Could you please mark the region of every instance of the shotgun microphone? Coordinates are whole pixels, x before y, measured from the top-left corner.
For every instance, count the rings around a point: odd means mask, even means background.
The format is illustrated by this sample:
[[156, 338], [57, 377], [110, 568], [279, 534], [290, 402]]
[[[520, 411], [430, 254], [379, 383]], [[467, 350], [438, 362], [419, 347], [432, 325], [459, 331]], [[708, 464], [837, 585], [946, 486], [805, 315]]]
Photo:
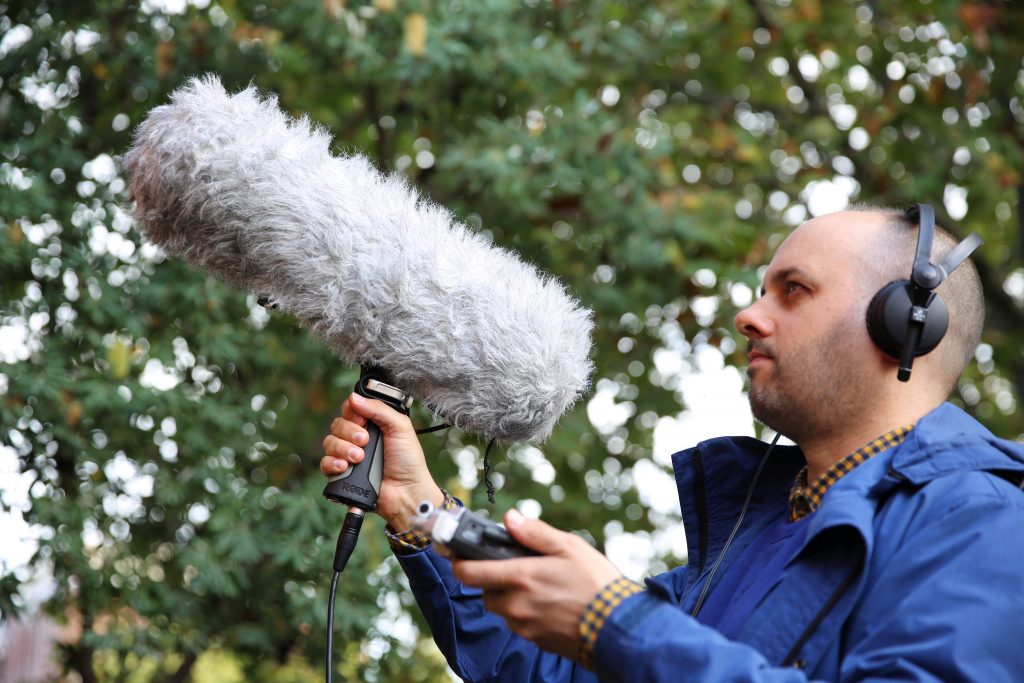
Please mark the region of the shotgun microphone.
[[544, 441], [562, 416], [589, 387], [592, 315], [557, 281], [458, 221], [445, 209], [420, 195], [401, 176], [381, 174], [364, 155], [331, 155], [329, 135], [304, 117], [293, 119], [281, 111], [274, 96], [262, 97], [253, 86], [229, 95], [215, 75], [192, 79], [171, 95], [170, 103], [153, 109], [139, 126], [124, 161], [140, 229], [151, 242], [228, 283], [265, 296], [350, 363], [381, 368], [401, 391], [417, 398], [448, 424], [501, 441]]
[[[356, 391], [406, 409], [413, 395], [448, 424], [503, 441], [544, 441], [559, 418], [589, 387], [592, 314], [571, 297], [563, 285], [454, 219], [447, 210], [422, 197], [399, 176], [381, 174], [363, 155], [331, 155], [329, 135], [304, 117], [296, 119], [283, 114], [274, 97], [262, 97], [253, 86], [230, 95], [214, 75], [193, 79], [171, 95], [170, 103], [153, 109], [138, 128], [125, 159], [136, 216], [145, 236], [158, 246], [230, 284], [260, 294], [263, 302], [289, 313], [344, 360], [364, 368]], [[375, 508], [381, 480], [380, 433], [371, 423], [367, 458], [327, 484], [324, 496], [367, 512]]]

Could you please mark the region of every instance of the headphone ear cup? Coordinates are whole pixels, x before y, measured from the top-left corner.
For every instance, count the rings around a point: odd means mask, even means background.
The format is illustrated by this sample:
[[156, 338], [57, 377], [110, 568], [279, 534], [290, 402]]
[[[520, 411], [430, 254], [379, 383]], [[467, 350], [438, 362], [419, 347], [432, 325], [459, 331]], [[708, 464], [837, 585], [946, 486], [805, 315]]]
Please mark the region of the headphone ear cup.
[[[869, 304], [867, 311], [867, 326], [870, 337], [879, 348], [888, 355], [897, 359], [901, 357], [909, 323], [912, 305], [910, 292], [911, 284], [909, 280], [898, 280], [888, 284], [878, 291]], [[948, 309], [941, 297], [935, 294], [927, 306], [927, 316], [915, 356], [925, 355], [939, 345], [948, 327]]]
[[922, 356], [934, 350], [942, 340], [948, 328], [949, 319], [947, 306], [940, 295], [935, 294], [927, 308], [927, 318], [915, 356]]
[[910, 312], [910, 298], [906, 291], [909, 280], [897, 280], [887, 284], [876, 293], [869, 304], [867, 311], [867, 326], [869, 334], [874, 343], [886, 354], [895, 358], [900, 358]]

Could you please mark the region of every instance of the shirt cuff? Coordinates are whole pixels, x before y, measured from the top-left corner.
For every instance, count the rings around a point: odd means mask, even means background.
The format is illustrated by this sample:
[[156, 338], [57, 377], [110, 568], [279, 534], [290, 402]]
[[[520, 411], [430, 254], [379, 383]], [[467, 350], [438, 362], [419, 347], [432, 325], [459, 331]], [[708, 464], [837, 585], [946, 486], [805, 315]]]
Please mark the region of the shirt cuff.
[[[399, 555], [411, 554], [422, 550], [431, 544], [429, 536], [415, 529], [398, 532], [389, 523], [385, 528], [385, 533], [392, 551]], [[458, 507], [462, 507], [462, 503], [443, 488], [444, 500], [439, 509], [443, 511], [448, 511]]]
[[579, 661], [588, 668], [593, 668], [593, 658], [594, 648], [601, 630], [613, 610], [627, 598], [645, 590], [642, 585], [620, 576], [602, 588], [587, 606], [581, 616], [579, 627], [581, 641]]

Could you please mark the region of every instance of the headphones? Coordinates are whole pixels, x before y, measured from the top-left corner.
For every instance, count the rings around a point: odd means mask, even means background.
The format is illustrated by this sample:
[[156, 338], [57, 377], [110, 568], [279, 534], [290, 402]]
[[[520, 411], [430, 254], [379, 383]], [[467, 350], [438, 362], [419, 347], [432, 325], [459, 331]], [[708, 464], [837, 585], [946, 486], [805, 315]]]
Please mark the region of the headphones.
[[935, 230], [935, 216], [933, 206], [919, 203], [905, 212], [906, 220], [919, 225], [917, 245], [910, 279], [893, 281], [881, 288], [873, 297], [867, 309], [867, 326], [871, 338], [880, 349], [891, 357], [899, 359], [898, 380], [904, 382], [909, 380], [914, 358], [929, 353], [937, 347], [948, 329], [948, 309], [942, 298], [933, 291], [983, 242], [978, 233], [973, 233], [953, 248], [940, 264], [932, 264], [930, 257]]

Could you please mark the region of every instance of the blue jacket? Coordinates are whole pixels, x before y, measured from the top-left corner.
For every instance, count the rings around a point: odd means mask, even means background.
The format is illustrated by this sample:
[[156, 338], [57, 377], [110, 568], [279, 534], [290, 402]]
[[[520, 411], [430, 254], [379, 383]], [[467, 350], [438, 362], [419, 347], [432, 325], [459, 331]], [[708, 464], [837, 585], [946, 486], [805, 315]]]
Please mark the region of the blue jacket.
[[[794, 682], [809, 681], [974, 681], [992, 683], [1024, 681], [1024, 493], [1018, 487], [1024, 474], [1024, 446], [996, 438], [958, 408], [945, 404], [922, 419], [904, 442], [859, 466], [831, 488], [810, 523], [806, 541], [733, 642], [689, 616], [738, 515], [767, 445], [751, 438], [717, 438], [673, 455], [690, 559], [689, 564], [647, 580], [647, 591], [627, 599], [613, 611], [600, 633], [595, 650], [596, 679], [604, 681]], [[508, 631], [501, 619], [484, 611], [478, 592], [455, 581], [446, 559], [429, 550], [399, 558], [435, 639], [454, 671], [468, 681], [594, 681], [595, 675], [580, 666], [539, 649]], [[785, 512], [788, 492], [804, 460], [796, 447], [776, 447], [757, 482], [745, 520], [712, 581], [722, 578], [730, 563], [767, 523]]]

